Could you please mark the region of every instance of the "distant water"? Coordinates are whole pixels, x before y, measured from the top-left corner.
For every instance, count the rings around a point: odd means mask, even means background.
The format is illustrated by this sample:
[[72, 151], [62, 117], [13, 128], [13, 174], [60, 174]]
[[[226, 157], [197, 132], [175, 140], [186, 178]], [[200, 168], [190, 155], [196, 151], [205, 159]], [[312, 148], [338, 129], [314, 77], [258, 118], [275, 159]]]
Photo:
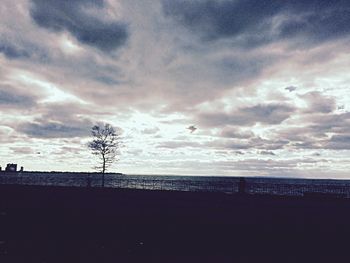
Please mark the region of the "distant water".
[[[188, 176], [138, 175], [105, 174], [105, 187], [135, 189], [162, 190], [185, 191], [222, 192], [230, 194], [239, 192], [240, 177], [210, 177]], [[331, 194], [343, 197], [350, 198], [350, 180], [334, 180], [312, 179], [268, 178], [257, 178], [250, 177], [244, 178], [245, 184], [244, 192], [248, 194], [268, 194], [277, 195], [300, 196], [307, 194]], [[102, 182], [100, 174], [94, 173], [59, 173], [53, 172], [49, 173], [41, 172], [33, 172], [11, 173], [0, 172], [0, 184], [44, 185], [51, 186], [65, 186], [86, 187], [89, 185], [92, 187], [100, 187]]]

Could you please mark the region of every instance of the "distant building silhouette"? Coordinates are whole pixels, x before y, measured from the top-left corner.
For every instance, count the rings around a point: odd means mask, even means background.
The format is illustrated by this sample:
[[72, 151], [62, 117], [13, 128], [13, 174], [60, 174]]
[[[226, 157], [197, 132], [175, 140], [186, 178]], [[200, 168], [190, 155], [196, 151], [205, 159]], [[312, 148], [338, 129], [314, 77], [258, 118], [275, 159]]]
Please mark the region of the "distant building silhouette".
[[5, 169], [6, 172], [16, 172], [17, 170], [17, 164], [10, 163], [12, 164], [7, 164], [7, 165]]

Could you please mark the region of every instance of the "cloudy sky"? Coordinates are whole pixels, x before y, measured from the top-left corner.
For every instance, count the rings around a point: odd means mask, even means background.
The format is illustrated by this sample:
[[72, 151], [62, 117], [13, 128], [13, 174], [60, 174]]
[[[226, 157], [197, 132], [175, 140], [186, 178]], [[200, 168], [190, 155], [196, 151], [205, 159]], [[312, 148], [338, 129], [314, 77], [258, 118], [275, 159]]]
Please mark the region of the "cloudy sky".
[[[113, 166], [112, 171], [143, 174], [173, 174], [320, 177], [342, 178], [350, 177], [350, 73], [350, 2], [346, 0], [286, 0], [282, 1], [242, 0], [59, 0], [2, 0], [0, 10], [0, 156], [2, 167], [8, 162], [15, 162], [29, 170], [91, 171], [95, 160], [86, 147], [92, 125], [98, 122], [108, 122], [118, 127], [123, 143], [119, 162]], [[187, 128], [193, 125], [198, 129], [192, 132]]]

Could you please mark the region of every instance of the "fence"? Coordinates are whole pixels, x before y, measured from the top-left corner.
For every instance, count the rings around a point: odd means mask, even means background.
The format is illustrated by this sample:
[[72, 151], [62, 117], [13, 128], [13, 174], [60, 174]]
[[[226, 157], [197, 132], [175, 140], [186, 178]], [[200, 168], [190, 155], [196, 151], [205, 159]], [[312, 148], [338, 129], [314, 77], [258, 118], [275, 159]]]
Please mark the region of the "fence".
[[[241, 193], [252, 194], [284, 195], [289, 196], [303, 196], [309, 194], [326, 194], [339, 197], [350, 198], [350, 181], [344, 180], [318, 180], [296, 179], [247, 178], [214, 178], [216, 177], [209, 178], [181, 177], [177, 176], [172, 179], [168, 176], [166, 179], [159, 176], [155, 179], [135, 176], [131, 177], [127, 176], [118, 176], [107, 174], [105, 178], [105, 187], [127, 189], [137, 189], [158, 190], [202, 192], [221, 192], [231, 194]], [[101, 187], [102, 181], [100, 174], [83, 173], [48, 173], [40, 172], [8, 173], [2, 172], [0, 175], [0, 184], [38, 185], [49, 186], [99, 187]]]
[[[201, 180], [197, 181], [193, 180], [170, 180], [158, 179], [132, 178], [128, 178], [128, 176], [110, 176], [106, 175], [104, 183], [105, 187], [115, 188], [136, 189], [159, 190], [191, 191], [200, 191], [233, 193], [238, 192], [238, 184], [229, 184], [226, 182], [209, 182]], [[49, 186], [63, 186], [86, 187], [101, 187], [102, 183], [102, 178], [100, 174], [80, 173], [2, 173], [0, 176], [0, 184], [36, 185]]]

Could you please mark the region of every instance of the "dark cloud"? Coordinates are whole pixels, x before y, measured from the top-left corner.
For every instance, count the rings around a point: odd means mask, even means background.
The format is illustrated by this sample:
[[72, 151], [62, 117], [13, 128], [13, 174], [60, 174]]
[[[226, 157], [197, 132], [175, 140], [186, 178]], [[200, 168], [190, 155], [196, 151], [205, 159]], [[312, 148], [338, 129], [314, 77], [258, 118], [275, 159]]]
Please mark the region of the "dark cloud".
[[[338, 114], [318, 115], [314, 116], [310, 116], [306, 118], [303, 120], [305, 124], [308, 128], [314, 132], [325, 133], [330, 133], [345, 134], [350, 133], [350, 112], [346, 112], [344, 113]], [[309, 123], [309, 125], [306, 124]]]
[[244, 139], [248, 139], [254, 137], [254, 133], [250, 131], [240, 131], [238, 128], [234, 127], [224, 127], [219, 134], [219, 136], [226, 138], [231, 138]]
[[32, 98], [28, 96], [26, 96], [15, 94], [2, 90], [0, 90], [0, 105], [17, 105], [21, 107], [24, 107], [29, 106], [34, 104], [34, 102]]
[[163, 0], [163, 7], [165, 14], [174, 18], [186, 26], [200, 34], [207, 40], [238, 36], [250, 29], [253, 29], [262, 25], [264, 21], [268, 19], [279, 11], [280, 8], [277, 2], [273, 2], [269, 5], [262, 1], [183, 1]]
[[295, 112], [295, 108], [291, 106], [280, 104], [269, 104], [265, 105], [262, 104], [251, 107], [243, 108], [242, 107], [241, 112], [245, 115], [251, 117], [252, 119], [257, 118], [253, 121], [257, 122], [271, 124], [278, 124], [282, 122], [286, 119], [290, 117], [290, 115], [294, 110]]
[[333, 114], [328, 113], [307, 115], [307, 117], [300, 120], [303, 125], [302, 127], [293, 127], [284, 129], [275, 133], [274, 136], [290, 142], [290, 147], [301, 149], [328, 149], [335, 150], [350, 149], [349, 137], [350, 131], [350, 112], [338, 114], [333, 113]]
[[12, 124], [13, 129], [30, 137], [37, 138], [65, 138], [84, 137], [88, 136], [93, 125], [93, 121], [91, 120], [91, 116], [85, 118], [91, 111], [87, 108], [83, 107], [78, 104], [66, 103], [49, 103], [45, 104], [41, 104], [36, 111], [42, 115], [33, 121], [17, 123]]
[[227, 56], [218, 59], [218, 60], [214, 65], [220, 70], [221, 74], [225, 73], [226, 79], [236, 82], [259, 76], [263, 69], [267, 67], [273, 63], [276, 62], [277, 58], [270, 55], [268, 56], [258, 55], [256, 56], [249, 56], [241, 57], [235, 56], [233, 57]]
[[301, 149], [317, 149], [338, 150], [350, 150], [350, 134], [344, 134], [340, 135], [334, 135], [328, 138], [319, 140], [315, 139], [309, 139], [302, 141], [304, 142], [299, 142], [292, 144], [295, 147]]
[[22, 37], [14, 36], [8, 32], [4, 32], [0, 41], [0, 52], [8, 59], [13, 60], [17, 59], [18, 60], [22, 59], [23, 60], [30, 60], [34, 61], [47, 62], [49, 58], [49, 53], [47, 48], [42, 45], [35, 44], [32, 40], [26, 39]]
[[336, 108], [336, 101], [334, 97], [328, 96], [323, 95], [322, 93], [317, 91], [313, 91], [299, 96], [300, 97], [306, 101], [308, 105], [306, 112], [311, 113], [329, 113], [333, 112]]
[[340, 1], [310, 1], [311, 3], [295, 5], [291, 1], [290, 6], [291, 12], [297, 17], [294, 19], [287, 19], [279, 26], [279, 38], [289, 38], [297, 36], [301, 36], [306, 41], [316, 42], [316, 43], [334, 39], [346, 36], [348, 36], [350, 32], [348, 25], [350, 22], [350, 3], [347, 1], [338, 0]]
[[0, 110], [2, 109], [25, 108], [27, 109], [36, 105], [37, 96], [36, 98], [36, 96], [32, 94], [19, 89], [10, 85], [0, 85]]
[[73, 123], [77, 120], [81, 120], [83, 118], [80, 116], [86, 116], [94, 114], [99, 115], [99, 111], [89, 105], [84, 105], [77, 103], [58, 102], [54, 103], [49, 103], [41, 104], [41, 107], [37, 111], [42, 115], [42, 119], [68, 123]]
[[269, 151], [282, 149], [286, 147], [290, 142], [289, 140], [286, 140], [282, 138], [267, 139], [263, 139], [263, 138], [258, 137], [250, 140], [250, 144], [252, 149], [256, 149], [267, 150]]
[[218, 98], [224, 95], [226, 91], [233, 88], [237, 85], [246, 83], [257, 78], [263, 74], [263, 70], [275, 62], [274, 58], [263, 56], [248, 56], [244, 58], [239, 55], [235, 56], [227, 55], [221, 56], [208, 56], [204, 52], [201, 58], [197, 58], [193, 57], [189, 63], [184, 64], [180, 63], [167, 70], [166, 74], [174, 85], [158, 90], [154, 93], [154, 97], [158, 95], [167, 100], [168, 104], [167, 111], [175, 111], [180, 109], [182, 111], [195, 105], [209, 100], [208, 98], [213, 99]]
[[165, 15], [173, 18], [180, 23], [191, 30], [194, 34], [198, 34], [202, 39], [208, 41], [224, 39], [230, 39], [236, 44], [242, 47], [252, 47], [276, 41], [287, 39], [300, 39], [304, 42], [320, 42], [346, 36], [350, 33], [350, 29], [348, 25], [350, 22], [350, 2], [345, 0], [336, 0], [332, 1], [320, 0], [312, 0], [308, 1], [296, 0], [275, 1], [247, 0], [230, 0], [214, 1], [206, 0], [202, 1], [196, 0], [192, 1], [174, 0], [162, 0]]
[[260, 151], [259, 154], [264, 155], [268, 155], [275, 156], [276, 154], [275, 153], [271, 151], [265, 151], [267, 150], [263, 151]]
[[316, 127], [310, 127], [310, 124], [304, 123], [303, 127], [291, 127], [278, 131], [274, 136], [279, 138], [293, 142], [299, 143], [303, 142], [304, 143], [315, 141], [323, 140], [327, 138], [326, 131], [324, 130], [319, 129]]
[[2, 53], [9, 59], [25, 58], [29, 58], [30, 57], [30, 53], [24, 49], [16, 47], [16, 46], [6, 43], [0, 42], [0, 53]]
[[340, 150], [350, 150], [350, 134], [345, 134], [347, 135], [333, 135], [330, 139], [325, 146], [325, 148], [329, 149]]
[[90, 128], [92, 127], [92, 123], [89, 121], [77, 121], [73, 124], [69, 124], [38, 119], [34, 122], [21, 123], [18, 127], [18, 131], [25, 134], [30, 137], [35, 138], [65, 138], [82, 137], [87, 137], [90, 133]]
[[84, 11], [84, 8], [101, 8], [105, 5], [103, 0], [62, 0], [58, 1], [54, 0], [32, 0], [32, 7], [30, 11], [31, 16], [37, 25], [51, 30], [57, 32], [67, 30], [80, 42], [87, 45], [95, 47], [103, 51], [112, 51], [124, 45], [128, 38], [128, 30], [126, 25], [120, 22], [106, 22]]
[[293, 106], [280, 104], [259, 104], [254, 106], [241, 108], [228, 113], [223, 112], [219, 112], [201, 113], [196, 117], [201, 125], [208, 127], [217, 127], [229, 125], [251, 126], [257, 123], [268, 124], [276, 125], [281, 123], [285, 120], [289, 118], [292, 113], [296, 110]]

